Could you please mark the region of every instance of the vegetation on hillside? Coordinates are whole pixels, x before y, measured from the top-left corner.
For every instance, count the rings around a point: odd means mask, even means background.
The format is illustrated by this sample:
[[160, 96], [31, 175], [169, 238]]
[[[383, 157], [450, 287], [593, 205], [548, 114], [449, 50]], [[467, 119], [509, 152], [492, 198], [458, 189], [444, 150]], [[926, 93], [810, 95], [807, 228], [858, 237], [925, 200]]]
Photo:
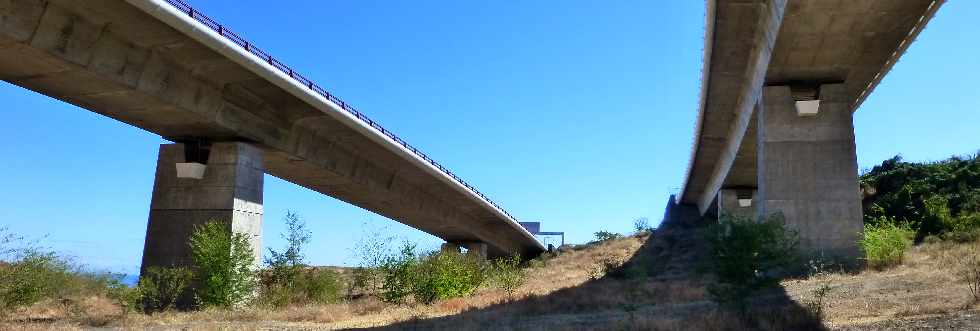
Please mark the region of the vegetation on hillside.
[[900, 226], [908, 226], [916, 232], [916, 242], [920, 242], [930, 235], [961, 236], [980, 227], [980, 153], [967, 157], [952, 157], [943, 161], [919, 163], [903, 161], [900, 155], [882, 162], [860, 177], [862, 188], [865, 193], [864, 204], [865, 223], [871, 225], [883, 222], [888, 222]]

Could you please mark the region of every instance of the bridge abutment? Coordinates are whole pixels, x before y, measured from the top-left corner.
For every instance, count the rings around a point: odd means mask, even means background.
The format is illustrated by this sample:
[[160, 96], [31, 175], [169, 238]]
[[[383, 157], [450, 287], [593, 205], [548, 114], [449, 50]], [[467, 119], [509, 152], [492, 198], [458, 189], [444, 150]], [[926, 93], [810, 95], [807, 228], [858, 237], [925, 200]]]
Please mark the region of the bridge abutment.
[[860, 256], [857, 240], [863, 227], [861, 201], [859, 195], [856, 152], [851, 108], [843, 84], [826, 84], [819, 87], [819, 111], [815, 114], [799, 115], [789, 86], [767, 86], [763, 92], [763, 104], [757, 116], [758, 186], [756, 211], [762, 216], [781, 212], [788, 226], [799, 231], [801, 248], [809, 253], [830, 258], [843, 258], [851, 261]]
[[177, 164], [187, 162], [184, 144], [164, 144], [160, 146], [141, 268], [141, 275], [150, 267], [189, 267], [193, 265], [188, 242], [195, 225], [203, 224], [211, 220], [218, 220], [229, 222], [232, 232], [248, 234], [257, 263], [261, 261], [261, 235], [262, 231], [264, 158], [262, 150], [249, 144], [235, 142], [213, 143], [206, 157], [206, 166], [203, 176], [199, 179], [178, 177]]

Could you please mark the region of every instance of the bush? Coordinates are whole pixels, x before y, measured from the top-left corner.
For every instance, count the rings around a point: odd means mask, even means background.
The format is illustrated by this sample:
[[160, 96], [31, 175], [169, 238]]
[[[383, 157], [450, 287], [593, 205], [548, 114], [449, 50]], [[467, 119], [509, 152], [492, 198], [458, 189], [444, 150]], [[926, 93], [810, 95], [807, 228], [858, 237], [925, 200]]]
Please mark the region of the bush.
[[708, 292], [715, 301], [722, 303], [742, 303], [749, 295], [758, 290], [775, 285], [778, 281], [777, 274], [786, 270], [797, 260], [798, 236], [796, 232], [786, 229], [781, 216], [775, 215], [755, 221], [751, 218], [727, 215], [720, 218], [719, 223], [709, 227], [705, 233], [705, 239], [711, 249], [704, 266], [717, 276], [717, 284], [709, 285]]
[[884, 268], [900, 264], [903, 260], [905, 252], [911, 247], [912, 241], [913, 231], [906, 226], [900, 226], [896, 225], [892, 222], [880, 222], [880, 223], [866, 225], [862, 237], [859, 241], [861, 248], [864, 253], [868, 266], [874, 268]]
[[197, 268], [196, 275], [199, 286], [195, 293], [198, 304], [202, 306], [231, 307], [240, 305], [248, 301], [252, 296], [256, 287], [255, 275], [253, 269], [255, 262], [253, 252], [247, 235], [242, 233], [233, 233], [228, 222], [213, 220], [201, 225], [195, 226], [190, 239], [191, 256]]
[[344, 287], [344, 283], [339, 273], [333, 270], [321, 269], [313, 269], [305, 273], [303, 278], [302, 287], [305, 291], [306, 299], [311, 302], [323, 304], [330, 303], [334, 303], [340, 301], [343, 297], [342, 291]]
[[436, 300], [464, 296], [470, 294], [482, 284], [487, 277], [489, 268], [482, 262], [476, 258], [455, 252], [418, 253], [414, 244], [406, 243], [398, 253], [385, 257], [376, 272], [383, 278], [379, 296], [382, 301], [393, 303], [404, 303], [410, 296], [415, 302], [430, 304]]
[[[193, 274], [190, 269], [179, 267], [150, 267], [145, 270], [132, 294], [122, 291], [115, 295], [125, 309], [132, 309], [141, 311], [145, 313], [149, 313], [173, 309], [182, 296], [184, 296], [193, 278]], [[127, 304], [127, 299], [133, 302]]]
[[622, 238], [622, 235], [616, 233], [605, 231], [599, 231], [595, 233], [595, 240], [590, 243], [599, 243], [611, 240]]
[[19, 253], [17, 259], [9, 263], [0, 265], [0, 315], [11, 311], [16, 308], [31, 305], [45, 298], [60, 296], [66, 290], [65, 285], [72, 275], [71, 268], [68, 262], [51, 253], [43, 252], [32, 249]]
[[32, 242], [25, 242], [23, 238], [8, 232], [6, 228], [0, 227], [0, 285], [0, 317], [19, 308], [31, 305], [45, 299], [60, 299], [66, 310], [75, 309], [75, 297], [95, 295], [110, 294], [117, 288], [123, 288], [115, 274], [85, 272], [69, 258], [41, 249]]
[[414, 273], [420, 260], [415, 251], [415, 245], [406, 242], [398, 254], [388, 256], [384, 258], [377, 270], [382, 279], [379, 296], [382, 301], [390, 303], [402, 303], [412, 293], [413, 289]]
[[493, 286], [507, 292], [509, 296], [513, 296], [515, 290], [525, 283], [526, 279], [526, 275], [524, 271], [520, 266], [521, 259], [519, 255], [514, 255], [508, 258], [503, 258], [492, 261], [490, 265], [487, 277], [488, 282]]
[[300, 271], [289, 285], [268, 281], [268, 273], [264, 274], [263, 285], [259, 303], [279, 308], [294, 304], [316, 303], [321, 304], [334, 303], [340, 301], [343, 297], [344, 284], [339, 273], [331, 270], [310, 268]]
[[454, 252], [437, 252], [422, 257], [418, 263], [414, 264], [415, 268], [411, 272], [410, 280], [414, 299], [418, 302], [429, 304], [438, 299], [442, 299], [458, 297], [469, 295], [483, 283], [485, 277], [482, 262], [473, 257]]

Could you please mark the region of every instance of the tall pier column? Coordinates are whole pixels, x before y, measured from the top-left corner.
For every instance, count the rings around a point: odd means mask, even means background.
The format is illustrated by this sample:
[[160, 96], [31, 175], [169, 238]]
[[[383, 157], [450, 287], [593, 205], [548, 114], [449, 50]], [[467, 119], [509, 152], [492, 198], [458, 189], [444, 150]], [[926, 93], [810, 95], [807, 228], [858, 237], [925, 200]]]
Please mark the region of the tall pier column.
[[[184, 144], [165, 144], [160, 146], [143, 255], [141, 273], [151, 266], [171, 267], [176, 266], [192, 266], [188, 241], [195, 226], [213, 220], [227, 221], [233, 232], [246, 234], [250, 237], [257, 264], [261, 259], [261, 241], [263, 206], [263, 152], [259, 149], [244, 142], [213, 143], [208, 151], [186, 153]], [[206, 158], [206, 167], [202, 179], [178, 178], [176, 164], [186, 162], [185, 154], [200, 158]]]
[[[768, 86], [763, 90], [763, 103], [758, 115], [758, 172], [757, 211], [761, 216], [781, 212], [788, 226], [799, 231], [801, 248], [807, 253], [854, 262], [860, 255], [857, 241], [863, 228], [861, 203], [857, 173], [857, 164], [852, 114], [842, 83], [820, 85], [816, 96], [794, 97], [789, 86]], [[819, 100], [819, 108], [812, 101], [814, 97]]]

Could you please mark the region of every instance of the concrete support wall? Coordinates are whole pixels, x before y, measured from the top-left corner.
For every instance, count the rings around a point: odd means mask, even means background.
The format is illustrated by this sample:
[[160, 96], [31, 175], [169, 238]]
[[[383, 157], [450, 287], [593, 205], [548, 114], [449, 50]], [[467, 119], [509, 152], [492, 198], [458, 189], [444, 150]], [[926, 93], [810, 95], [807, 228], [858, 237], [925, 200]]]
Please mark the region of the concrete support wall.
[[257, 263], [261, 260], [261, 240], [263, 207], [262, 203], [263, 181], [263, 154], [261, 150], [247, 143], [215, 143], [211, 147], [203, 179], [177, 178], [176, 163], [185, 161], [184, 144], [165, 144], [160, 147], [144, 248], [141, 272], [152, 266], [191, 266], [188, 241], [194, 226], [215, 219], [230, 221], [231, 230], [238, 233], [246, 233], [252, 238], [251, 242]]
[[852, 259], [860, 256], [856, 242], [863, 226], [861, 203], [857, 178], [857, 166], [852, 115], [843, 84], [830, 84], [820, 86], [819, 98], [821, 102], [818, 115], [810, 117], [797, 117], [794, 101], [788, 86], [771, 86], [765, 88], [763, 102], [758, 118], [758, 212], [763, 215], [781, 212], [789, 226], [800, 231], [801, 248], [815, 254]]
[[481, 260], [486, 260], [488, 257], [488, 247], [486, 243], [476, 242], [471, 242], [464, 244], [467, 250], [466, 255], [469, 256], [474, 257]]
[[736, 189], [723, 189], [718, 192], [717, 205], [719, 220], [722, 215], [729, 215], [741, 217], [755, 218], [757, 214], [756, 212], [757, 198], [756, 190], [746, 189], [745, 192], [750, 193], [751, 201], [750, 205], [742, 207], [739, 203], [739, 196], [740, 190]]

